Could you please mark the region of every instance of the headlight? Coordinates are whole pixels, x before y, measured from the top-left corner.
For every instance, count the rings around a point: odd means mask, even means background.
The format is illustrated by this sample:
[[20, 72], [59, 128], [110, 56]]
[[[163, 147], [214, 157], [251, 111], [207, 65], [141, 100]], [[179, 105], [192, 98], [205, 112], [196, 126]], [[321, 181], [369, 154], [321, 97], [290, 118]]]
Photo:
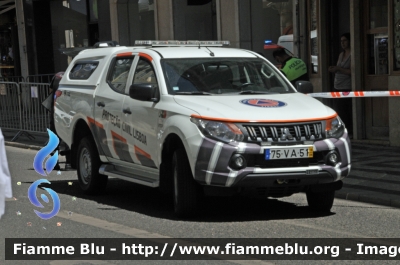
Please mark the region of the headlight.
[[329, 138], [339, 138], [343, 135], [345, 127], [344, 124], [341, 119], [338, 116], [334, 118], [326, 121], [326, 137]]
[[243, 141], [244, 137], [242, 132], [235, 124], [208, 120], [199, 119], [191, 117], [191, 120], [200, 130], [204, 135], [217, 140], [229, 143], [230, 142], [239, 142]]

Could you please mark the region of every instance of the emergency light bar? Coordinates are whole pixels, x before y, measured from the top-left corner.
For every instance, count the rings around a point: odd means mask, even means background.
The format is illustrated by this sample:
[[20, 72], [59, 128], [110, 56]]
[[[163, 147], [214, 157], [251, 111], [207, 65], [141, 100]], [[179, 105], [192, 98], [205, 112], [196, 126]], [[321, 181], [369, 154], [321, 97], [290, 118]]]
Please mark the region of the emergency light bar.
[[279, 45], [272, 42], [272, 40], [265, 40], [264, 43], [264, 48], [265, 50], [274, 49], [278, 49], [283, 48], [283, 47]]
[[150, 46], [154, 47], [161, 46], [192, 46], [196, 47], [201, 46], [205, 46], [209, 47], [214, 46], [214, 47], [229, 46], [231, 42], [227, 41], [204, 41], [190, 40], [186, 41], [170, 40], [166, 41], [150, 40], [136, 40], [135, 42], [135, 46]]

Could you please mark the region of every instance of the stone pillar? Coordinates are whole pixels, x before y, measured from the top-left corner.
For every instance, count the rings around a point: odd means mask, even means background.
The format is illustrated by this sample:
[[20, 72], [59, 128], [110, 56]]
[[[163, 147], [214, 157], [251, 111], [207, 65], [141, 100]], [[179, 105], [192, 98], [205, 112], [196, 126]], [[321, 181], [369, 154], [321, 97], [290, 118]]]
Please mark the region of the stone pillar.
[[119, 40], [118, 21], [118, 15], [117, 4], [118, 0], [109, 0], [110, 12], [110, 16], [111, 32], [111, 36], [112, 40], [119, 42], [117, 43], [121, 42]]
[[218, 16], [217, 19], [220, 23], [217, 22], [217, 28], [218, 36], [221, 36], [220, 40], [230, 40], [230, 47], [239, 48], [240, 46], [239, 20], [238, 0], [219, 0], [219, 4], [217, 1], [218, 8], [221, 12], [217, 12], [217, 16], [219, 15], [219, 19]]
[[173, 13], [173, 9], [172, 0], [157, 0], [155, 1], [156, 7], [155, 11], [156, 29], [156, 39], [161, 40], [174, 40], [174, 34]]
[[28, 66], [26, 40], [25, 27], [25, 23], [23, 5], [23, 0], [16, 0], [16, 15], [17, 21], [18, 35], [20, 54], [21, 75], [26, 78], [29, 74]]
[[321, 82], [321, 88], [313, 91], [320, 92], [328, 92], [330, 89], [329, 78], [330, 72], [327, 70], [329, 66], [329, 57], [324, 55], [329, 54], [329, 48], [328, 50], [329, 45], [328, 43], [329, 39], [328, 30], [324, 30], [329, 27], [329, 21], [327, 21], [327, 14], [329, 7], [328, 1], [320, 0], [319, 3], [319, 9], [318, 20], [319, 22], [317, 28], [317, 36], [319, 45], [318, 46], [318, 56], [319, 64], [318, 70]]
[[[398, 97], [391, 97], [388, 99], [389, 103], [389, 137], [390, 145], [393, 146], [400, 146], [400, 107], [399, 109], [400, 102], [400, 98]], [[393, 75], [388, 77], [389, 81], [388, 90], [400, 90], [399, 86], [400, 80], [400, 76], [397, 76]]]
[[[362, 5], [366, 3], [361, 0], [350, 0], [350, 26], [351, 44], [350, 42], [351, 50], [351, 58], [352, 66], [351, 64], [352, 78], [352, 90], [363, 90], [363, 72], [362, 62], [363, 50], [359, 47], [363, 47], [362, 42], [363, 17], [362, 10]], [[352, 98], [353, 114], [353, 139], [357, 140], [366, 138], [365, 137], [366, 130], [364, 124], [364, 100], [360, 99]]]

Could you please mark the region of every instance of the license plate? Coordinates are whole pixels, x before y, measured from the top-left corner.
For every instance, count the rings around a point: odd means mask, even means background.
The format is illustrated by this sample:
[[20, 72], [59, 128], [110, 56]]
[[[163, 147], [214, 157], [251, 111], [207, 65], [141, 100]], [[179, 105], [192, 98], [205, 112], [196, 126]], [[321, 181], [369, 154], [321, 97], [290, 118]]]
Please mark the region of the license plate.
[[285, 159], [289, 159], [308, 158], [312, 158], [313, 156], [313, 147], [296, 147], [292, 148], [282, 148], [266, 149], [265, 152], [265, 158], [266, 160]]

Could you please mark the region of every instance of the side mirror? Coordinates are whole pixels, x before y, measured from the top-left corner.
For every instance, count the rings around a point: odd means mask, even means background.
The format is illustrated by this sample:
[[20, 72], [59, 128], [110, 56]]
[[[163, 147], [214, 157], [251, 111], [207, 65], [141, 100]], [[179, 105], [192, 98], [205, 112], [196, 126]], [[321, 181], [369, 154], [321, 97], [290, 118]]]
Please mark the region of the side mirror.
[[313, 93], [313, 86], [311, 82], [307, 81], [296, 81], [296, 88], [298, 92], [306, 94]]
[[129, 92], [129, 96], [134, 99], [142, 101], [148, 101], [157, 102], [159, 101], [159, 97], [158, 86], [154, 84], [134, 84], [130, 86]]

